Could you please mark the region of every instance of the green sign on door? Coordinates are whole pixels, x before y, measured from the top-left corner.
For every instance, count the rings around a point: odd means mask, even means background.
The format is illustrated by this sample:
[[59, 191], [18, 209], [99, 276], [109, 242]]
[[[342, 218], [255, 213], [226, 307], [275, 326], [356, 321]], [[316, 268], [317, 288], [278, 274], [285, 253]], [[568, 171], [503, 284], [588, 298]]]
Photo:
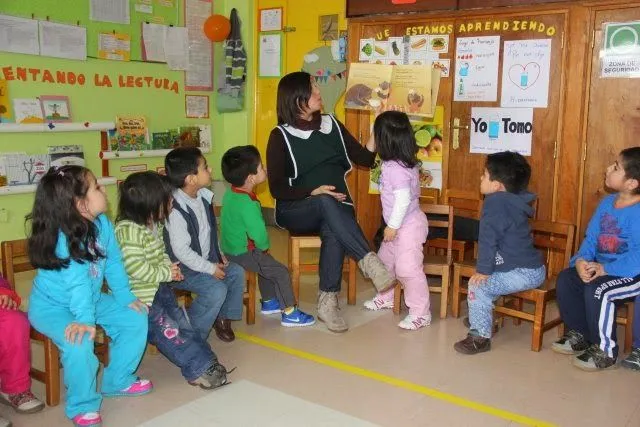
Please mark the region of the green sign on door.
[[634, 56], [640, 54], [640, 21], [634, 21], [636, 22], [620, 23], [607, 23], [605, 29], [605, 39], [604, 54], [607, 55]]

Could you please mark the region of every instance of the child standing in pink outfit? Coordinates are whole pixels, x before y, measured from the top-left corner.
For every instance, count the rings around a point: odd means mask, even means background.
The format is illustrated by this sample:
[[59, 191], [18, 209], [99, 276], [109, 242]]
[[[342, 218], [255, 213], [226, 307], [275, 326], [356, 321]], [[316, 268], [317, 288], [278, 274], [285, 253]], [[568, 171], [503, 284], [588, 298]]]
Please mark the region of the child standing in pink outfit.
[[[429, 325], [431, 320], [429, 294], [426, 277], [423, 271], [423, 248], [428, 232], [428, 224], [426, 216], [419, 207], [420, 188], [419, 183], [419, 162], [417, 158], [417, 147], [412, 127], [406, 114], [395, 111], [387, 111], [378, 116], [374, 124], [374, 137], [378, 153], [383, 162], [381, 169], [380, 188], [383, 216], [387, 226], [384, 231], [384, 238], [378, 254], [387, 269], [404, 287], [405, 302], [409, 309], [409, 313], [398, 325], [401, 329], [414, 330]], [[364, 306], [371, 310], [377, 310], [393, 308], [393, 288], [384, 292], [379, 293], [371, 300], [365, 302]]]

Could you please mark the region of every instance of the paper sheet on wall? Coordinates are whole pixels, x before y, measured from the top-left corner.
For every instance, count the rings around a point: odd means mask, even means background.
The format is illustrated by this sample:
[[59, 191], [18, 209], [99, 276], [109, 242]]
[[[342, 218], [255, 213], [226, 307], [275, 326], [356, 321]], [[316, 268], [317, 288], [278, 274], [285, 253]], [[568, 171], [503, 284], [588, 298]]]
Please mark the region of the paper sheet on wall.
[[281, 46], [281, 34], [262, 34], [260, 37], [259, 60], [259, 77], [277, 77], [281, 76], [281, 57], [282, 53]]
[[456, 56], [454, 90], [454, 100], [471, 102], [482, 101], [496, 101], [498, 80], [500, 40], [500, 36], [487, 36], [483, 37], [462, 37], [456, 39]]
[[166, 32], [164, 44], [164, 52], [167, 63], [170, 70], [187, 70], [189, 64], [188, 47], [188, 33], [186, 27], [169, 27]]
[[187, 118], [209, 118], [209, 96], [205, 95], [185, 95], [185, 114]]
[[505, 41], [503, 50], [504, 54], [503, 61], [501, 107], [519, 107], [546, 108], [548, 104], [548, 98], [550, 71], [551, 49], [551, 39], [538, 39], [536, 40], [527, 40]]
[[93, 21], [108, 22], [124, 24], [130, 24], [130, 4], [129, 0], [90, 0], [90, 19]]
[[533, 108], [482, 108], [474, 107], [471, 112], [470, 135], [470, 153], [489, 154], [504, 151], [515, 151], [525, 156], [531, 156], [533, 129]]
[[0, 51], [35, 55], [39, 55], [38, 20], [18, 18], [5, 15], [0, 15]]
[[185, 0], [185, 20], [188, 31], [189, 59], [188, 67], [185, 73], [185, 90], [192, 90], [209, 91], [213, 90], [213, 50], [211, 41], [206, 38], [202, 29], [205, 21], [212, 14], [212, 2], [204, 0]]
[[121, 61], [129, 61], [130, 59], [131, 46], [130, 35], [122, 33], [100, 33], [98, 40], [98, 57], [102, 59]]
[[40, 55], [60, 58], [80, 60], [86, 60], [87, 53], [86, 38], [86, 28], [44, 21], [39, 21], [39, 29]]
[[142, 23], [142, 57], [144, 61], [155, 62], [166, 62], [165, 53], [165, 40], [168, 26], [164, 25]]

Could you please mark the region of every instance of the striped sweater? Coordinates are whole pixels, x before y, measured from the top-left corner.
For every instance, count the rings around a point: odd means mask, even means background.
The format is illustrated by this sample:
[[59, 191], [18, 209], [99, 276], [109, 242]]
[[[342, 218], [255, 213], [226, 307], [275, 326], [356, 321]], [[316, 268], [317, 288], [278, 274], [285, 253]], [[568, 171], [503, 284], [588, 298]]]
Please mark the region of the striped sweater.
[[171, 280], [171, 262], [165, 251], [165, 247], [162, 237], [162, 224], [158, 224], [157, 234], [155, 234], [147, 227], [128, 220], [118, 222], [115, 231], [120, 246], [126, 271], [130, 279], [131, 290], [142, 302], [149, 305], [152, 303], [160, 282], [167, 282]]

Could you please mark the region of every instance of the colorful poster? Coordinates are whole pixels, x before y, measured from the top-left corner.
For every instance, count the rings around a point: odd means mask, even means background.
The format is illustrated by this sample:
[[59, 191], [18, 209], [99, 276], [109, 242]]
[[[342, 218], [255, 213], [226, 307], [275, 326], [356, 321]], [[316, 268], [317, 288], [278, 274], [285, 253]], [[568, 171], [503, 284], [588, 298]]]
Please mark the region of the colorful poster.
[[483, 37], [465, 37], [457, 38], [454, 89], [454, 101], [476, 102], [480, 101], [493, 102], [497, 101], [497, 94], [499, 63], [500, 36], [487, 36]]
[[43, 123], [44, 119], [40, 100], [36, 98], [30, 98], [19, 99], [17, 98], [12, 100], [15, 112], [15, 119], [16, 123], [24, 124]]
[[98, 41], [98, 56], [100, 59], [104, 59], [120, 61], [129, 61], [130, 59], [131, 46], [130, 35], [128, 34], [111, 32], [113, 33], [100, 33]]
[[600, 54], [601, 60], [601, 77], [606, 78], [640, 78], [640, 21], [633, 22], [605, 23], [604, 34], [603, 47]]
[[0, 79], [0, 123], [8, 122], [8, 121], [12, 116], [10, 98], [9, 100], [8, 84], [7, 80]]
[[501, 103], [501, 107], [517, 107], [546, 108], [548, 104], [548, 97], [550, 74], [551, 48], [552, 39], [538, 39], [536, 40], [527, 40], [505, 41], [503, 62]]
[[[420, 163], [420, 186], [423, 188], [432, 188], [443, 189], [442, 173], [443, 151], [443, 138], [444, 106], [437, 106], [435, 109], [434, 119], [427, 121], [411, 121], [418, 147], [418, 152], [417, 156]], [[379, 194], [379, 183], [381, 171], [381, 160], [377, 157], [375, 165], [370, 171], [369, 190], [369, 194]], [[375, 116], [371, 115], [372, 124]]]
[[525, 156], [531, 156], [533, 129], [533, 108], [482, 108], [474, 107], [471, 114], [470, 133], [470, 153], [489, 154], [504, 151], [515, 151]]
[[150, 150], [152, 148], [149, 142], [147, 123], [145, 117], [140, 116], [128, 117], [117, 117], [115, 133], [111, 138], [111, 150], [116, 151]]

